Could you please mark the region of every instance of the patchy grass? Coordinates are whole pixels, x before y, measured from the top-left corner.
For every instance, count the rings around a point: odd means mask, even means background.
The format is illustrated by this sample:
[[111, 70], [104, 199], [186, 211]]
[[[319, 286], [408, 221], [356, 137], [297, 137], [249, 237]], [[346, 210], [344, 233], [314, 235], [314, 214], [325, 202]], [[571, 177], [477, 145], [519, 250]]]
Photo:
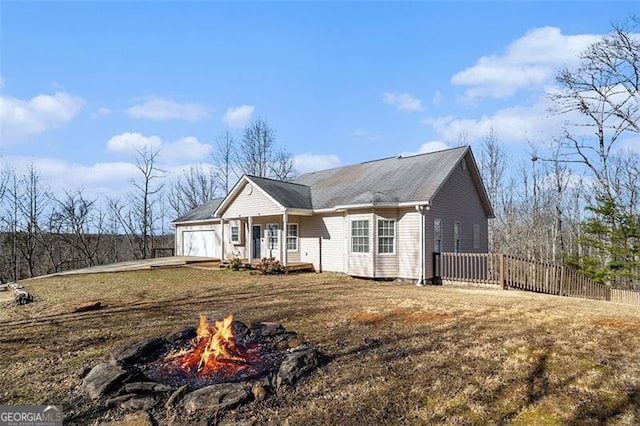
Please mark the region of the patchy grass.
[[[110, 349], [133, 340], [163, 334], [196, 323], [199, 312], [219, 317], [232, 311], [241, 322], [277, 321], [317, 345], [332, 360], [289, 391], [226, 414], [223, 421], [253, 420], [256, 424], [419, 424], [430, 423], [497, 424], [640, 424], [640, 312], [637, 308], [603, 302], [555, 297], [522, 292], [445, 286], [418, 288], [410, 284], [367, 281], [331, 274], [312, 274], [281, 276], [257, 276], [244, 272], [181, 268], [92, 275], [69, 276], [22, 282], [37, 300], [33, 305], [0, 308], [0, 404], [62, 404], [68, 424], [100, 423], [105, 413], [80, 390], [82, 375]], [[92, 300], [107, 306], [99, 311], [71, 314], [72, 309]]]

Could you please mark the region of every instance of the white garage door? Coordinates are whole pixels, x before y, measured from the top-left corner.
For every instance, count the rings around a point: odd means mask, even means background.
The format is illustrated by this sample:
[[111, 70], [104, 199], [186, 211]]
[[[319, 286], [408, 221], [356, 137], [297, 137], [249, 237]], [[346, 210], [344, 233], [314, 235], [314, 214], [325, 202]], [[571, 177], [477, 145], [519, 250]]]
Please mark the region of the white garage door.
[[188, 256], [195, 256], [214, 257], [214, 230], [208, 230], [206, 231], [187, 231], [183, 232], [183, 255]]

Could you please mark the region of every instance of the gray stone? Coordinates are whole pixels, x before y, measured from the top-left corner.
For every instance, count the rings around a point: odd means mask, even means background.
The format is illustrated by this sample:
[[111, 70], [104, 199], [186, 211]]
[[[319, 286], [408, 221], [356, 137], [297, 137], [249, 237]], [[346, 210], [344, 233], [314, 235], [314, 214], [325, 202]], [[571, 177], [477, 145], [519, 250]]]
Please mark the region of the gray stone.
[[159, 383], [153, 382], [133, 382], [125, 385], [123, 389], [127, 392], [138, 393], [158, 393], [169, 392], [173, 390], [173, 388], [167, 385]]
[[153, 407], [155, 401], [152, 397], [146, 396], [148, 397], [138, 397], [132, 398], [120, 404], [120, 407], [126, 410], [147, 410]]
[[317, 367], [319, 363], [318, 354], [316, 350], [309, 346], [303, 345], [291, 351], [286, 357], [281, 364], [276, 379], [276, 386], [279, 387], [284, 384], [292, 385], [304, 375]]
[[119, 395], [112, 398], [106, 400], [105, 405], [108, 408], [117, 408], [124, 402], [136, 396], [136, 395], [132, 393], [130, 394]]
[[284, 333], [285, 329], [281, 324], [273, 322], [262, 322], [258, 323], [254, 323], [251, 328], [252, 328], [252, 332], [258, 336], [273, 336], [279, 334]]
[[158, 348], [166, 342], [164, 338], [151, 338], [127, 344], [117, 348], [111, 351], [105, 355], [105, 361], [119, 364], [126, 363], [133, 359], [137, 359], [145, 355]]
[[165, 404], [165, 408], [168, 409], [172, 408], [175, 405], [180, 401], [187, 392], [188, 388], [188, 385], [184, 385], [175, 390], [167, 400]]
[[102, 363], [95, 366], [82, 381], [82, 386], [92, 399], [97, 399], [99, 398], [123, 382], [128, 373], [118, 366], [110, 363]]
[[187, 394], [184, 398], [183, 403], [183, 407], [188, 414], [192, 414], [199, 413], [207, 416], [226, 409], [234, 407], [246, 401], [250, 397], [250, 392], [247, 386], [241, 383], [222, 383], [208, 386]]

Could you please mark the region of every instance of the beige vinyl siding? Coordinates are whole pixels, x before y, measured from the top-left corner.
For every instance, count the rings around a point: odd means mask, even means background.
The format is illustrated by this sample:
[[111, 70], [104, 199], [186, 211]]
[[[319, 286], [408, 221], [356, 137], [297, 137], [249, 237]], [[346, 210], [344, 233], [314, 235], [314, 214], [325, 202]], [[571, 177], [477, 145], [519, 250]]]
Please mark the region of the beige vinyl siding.
[[[373, 225], [373, 230], [374, 232], [372, 240], [373, 248], [375, 252], [374, 267], [375, 265], [375, 278], [398, 278], [398, 230], [397, 209], [376, 209], [374, 212], [375, 222]], [[387, 220], [391, 220], [395, 221], [394, 249], [394, 253], [378, 253], [378, 219]]]
[[[347, 260], [348, 274], [353, 276], [364, 277], [374, 277], [374, 271], [373, 260], [375, 249], [375, 234], [374, 230], [375, 216], [372, 212], [362, 213], [348, 213], [345, 224], [347, 237]], [[369, 248], [368, 252], [361, 253], [352, 251], [352, 239], [351, 230], [353, 221], [360, 221], [367, 220], [369, 232]]]
[[333, 213], [320, 216], [304, 217], [299, 217], [299, 251], [300, 261], [313, 263], [316, 271], [344, 272], [344, 251], [345, 247], [344, 228], [344, 216], [339, 213]]
[[[246, 222], [238, 220], [231, 220], [229, 221], [225, 221], [224, 238], [224, 257], [222, 258], [229, 259], [235, 257], [243, 259], [247, 258], [246, 247], [247, 238], [249, 238], [249, 234], [247, 231], [247, 226]], [[239, 226], [240, 240], [237, 244], [231, 241], [231, 226]]]
[[[459, 163], [454, 169], [449, 178], [431, 202], [431, 209], [427, 212], [426, 229], [426, 245], [427, 251], [425, 276], [428, 278], [432, 277], [433, 249], [434, 244], [433, 237], [433, 218], [441, 218], [442, 252], [452, 252], [454, 248], [454, 222], [460, 222], [460, 252], [488, 252], [488, 221], [478, 193], [467, 166], [463, 171]], [[473, 224], [479, 225], [479, 244], [478, 248], [473, 247]]]
[[204, 231], [209, 231], [213, 230], [215, 257], [222, 256], [221, 237], [221, 224], [218, 222], [210, 222], [208, 223], [200, 223], [192, 225], [176, 225], [175, 246], [175, 251], [176, 255], [180, 256], [184, 255], [183, 250], [183, 232]]
[[251, 194], [247, 194], [245, 190], [247, 184], [240, 190], [239, 194], [231, 203], [223, 214], [223, 218], [228, 219], [239, 217], [277, 215], [282, 213], [280, 206], [276, 204], [268, 197], [254, 184]]
[[413, 208], [400, 209], [397, 214], [397, 226], [396, 230], [397, 236], [398, 277], [412, 279], [417, 279], [419, 275], [420, 255], [420, 229], [419, 225], [421, 215]]

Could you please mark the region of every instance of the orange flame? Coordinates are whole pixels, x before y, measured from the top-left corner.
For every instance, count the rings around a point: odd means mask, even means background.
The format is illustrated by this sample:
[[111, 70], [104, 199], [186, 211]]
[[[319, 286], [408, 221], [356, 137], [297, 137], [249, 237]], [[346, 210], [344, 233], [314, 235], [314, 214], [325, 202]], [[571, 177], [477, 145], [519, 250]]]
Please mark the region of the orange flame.
[[221, 321], [215, 320], [215, 326], [211, 326], [205, 315], [201, 313], [200, 317], [194, 349], [174, 355], [172, 358], [178, 358], [183, 369], [191, 369], [197, 365], [197, 371], [204, 373], [215, 371], [219, 369], [226, 364], [231, 363], [243, 362], [244, 358], [238, 356], [238, 350], [236, 346], [232, 325], [233, 321], [233, 314], [229, 315]]

